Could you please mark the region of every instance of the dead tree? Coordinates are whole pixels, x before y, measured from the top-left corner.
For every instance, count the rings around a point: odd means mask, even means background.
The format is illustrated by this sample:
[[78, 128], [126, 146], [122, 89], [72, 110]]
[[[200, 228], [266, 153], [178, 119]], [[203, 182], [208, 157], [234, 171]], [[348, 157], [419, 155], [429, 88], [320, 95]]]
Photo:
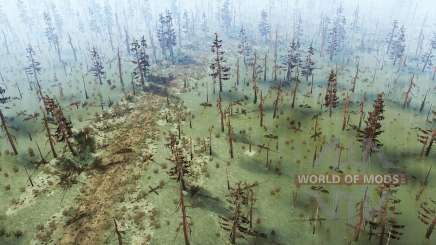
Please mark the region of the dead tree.
[[252, 87], [254, 92], [254, 96], [253, 103], [256, 104], [257, 102], [257, 94], [258, 90], [257, 83], [257, 56], [255, 51], [254, 53], [254, 57], [252, 67]]
[[430, 201], [425, 201], [421, 203], [420, 208], [418, 212], [418, 217], [422, 223], [428, 226], [427, 230], [425, 235], [426, 239], [430, 239], [432, 234], [435, 229], [436, 225], [436, 202], [432, 199], [428, 200]]
[[264, 62], [263, 77], [263, 78], [264, 83], [267, 79], [267, 60], [268, 52], [266, 52], [264, 58]]
[[377, 137], [384, 131], [380, 129], [382, 128], [381, 121], [384, 119], [383, 114], [384, 110], [384, 106], [383, 93], [378, 94], [373, 107], [373, 111], [368, 113], [368, 117], [366, 121], [366, 127], [362, 130], [358, 129], [358, 140], [362, 145], [364, 153], [364, 160], [368, 160], [372, 153], [378, 150], [378, 148], [382, 146], [382, 144]]
[[366, 93], [363, 94], [365, 95], [363, 95], [359, 105], [359, 115], [360, 113], [359, 122], [358, 129], [360, 129], [363, 121], [365, 117], [364, 106], [365, 108], [366, 97]]
[[357, 80], [359, 77], [359, 66], [360, 62], [358, 60], [356, 66], [356, 71], [352, 79], [352, 87], [351, 92], [354, 93], [355, 91]]
[[54, 146], [55, 144], [54, 139], [53, 141], [53, 136], [51, 132], [51, 130], [49, 126], [47, 115], [46, 115], [45, 111], [42, 111], [43, 115], [43, 121], [44, 127], [46, 131], [46, 135], [48, 139], [51, 151], [54, 158], [57, 158], [57, 154]]
[[64, 142], [72, 154], [74, 156], [78, 156], [73, 146], [71, 141], [73, 137], [72, 124], [70, 120], [65, 117], [62, 109], [57, 102], [53, 99], [47, 96], [46, 95], [43, 99], [48, 111], [49, 115], [54, 119], [53, 122], [56, 126], [55, 137], [58, 142]]
[[326, 219], [321, 217], [320, 214], [320, 209], [318, 201], [316, 207], [315, 212], [309, 220], [312, 226], [312, 233], [314, 236], [316, 232], [318, 228], [319, 227], [320, 227], [322, 223], [322, 221], [325, 221]]
[[420, 134], [418, 134], [418, 141], [423, 145], [420, 156], [422, 157], [424, 156], [428, 157], [431, 151], [431, 149], [433, 145], [436, 141], [436, 129], [429, 129], [425, 130], [423, 129], [419, 129]]
[[[236, 244], [237, 238], [244, 238], [248, 235], [253, 236], [266, 236], [258, 232], [253, 229], [250, 220], [252, 220], [253, 210], [254, 198], [249, 199], [252, 194], [250, 189], [256, 185], [249, 185], [238, 182], [234, 187], [230, 187], [230, 184], [228, 183], [229, 194], [227, 196], [227, 201], [230, 207], [230, 213], [231, 213], [228, 217], [220, 216], [220, 225], [223, 230], [230, 232], [229, 239], [231, 244]], [[247, 209], [248, 205], [249, 210], [247, 215], [244, 209]]]
[[[328, 220], [325, 218], [321, 217], [320, 210], [320, 206], [318, 200], [315, 199], [311, 206], [313, 206], [313, 203], [315, 203], [314, 211], [313, 212], [311, 216], [312, 217], [301, 219], [301, 221], [308, 221], [310, 224], [312, 228], [312, 235], [315, 235], [318, 229], [322, 224], [322, 222]], [[298, 195], [294, 192], [295, 193], [294, 195], [295, 199], [297, 196]]]
[[222, 107], [222, 100], [221, 96], [222, 95], [218, 96], [217, 103], [218, 113], [219, 111], [220, 116], [221, 132], [224, 132], [225, 128], [224, 127], [225, 115], [224, 111]]
[[426, 103], [427, 97], [431, 90], [430, 87], [426, 92], [421, 104], [419, 112], [422, 113], [424, 109]]
[[230, 158], [233, 159], [234, 157], [233, 140], [234, 136], [233, 135], [233, 130], [231, 125], [230, 116], [227, 117], [228, 121], [228, 134], [229, 150]]
[[236, 86], [239, 86], [240, 80], [240, 61], [238, 56], [237, 60], [236, 69]]
[[317, 157], [319, 141], [321, 139], [322, 133], [321, 129], [319, 126], [319, 114], [317, 114], [312, 117], [313, 121], [314, 119], [313, 134], [309, 137], [313, 139], [314, 143], [314, 154], [312, 160], [312, 165], [313, 169], [315, 167], [315, 163], [317, 159]]
[[421, 197], [421, 196], [425, 190], [428, 185], [430, 175], [432, 168], [432, 166], [430, 166], [429, 170], [428, 170], [424, 179], [421, 183], [421, 185], [419, 190], [417, 194], [416, 195], [416, 196], [415, 200], [418, 201]]
[[0, 121], [1, 119], [2, 126], [5, 132], [12, 149], [15, 155], [18, 155], [18, 151], [16, 147], [14, 142], [14, 138], [10, 132], [9, 131], [8, 127], [6, 123], [6, 120], [3, 114], [1, 108], [0, 111]]
[[212, 132], [214, 127], [212, 126], [211, 125], [208, 129], [209, 135], [209, 155], [212, 156]]
[[337, 167], [336, 165], [336, 170], [340, 170], [340, 166], [342, 158], [342, 155], [343, 151], [349, 149], [347, 148], [343, 145], [344, 144], [338, 143], [336, 146], [336, 147], [339, 151], [338, 158]]
[[89, 98], [89, 97], [86, 86], [85, 80], [85, 76], [83, 74], [82, 77], [82, 81], [85, 95], [85, 99], [88, 100]]
[[123, 244], [122, 241], [122, 236], [120, 231], [119, 230], [117, 222], [115, 218], [113, 218], [114, 225], [116, 236], [117, 234], [118, 245], [122, 245]]
[[372, 211], [373, 215], [367, 220], [367, 224], [369, 224], [369, 241], [373, 236], [377, 236], [379, 239], [379, 245], [383, 245], [388, 244], [392, 240], [400, 240], [401, 235], [403, 234], [402, 230], [405, 226], [398, 223], [397, 219], [397, 215], [402, 214], [396, 208], [396, 204], [400, 202], [400, 200], [395, 198], [393, 194], [395, 190], [388, 188], [388, 190], [383, 192], [381, 197], [383, 201], [382, 206]]
[[179, 146], [177, 141], [173, 135], [170, 140], [169, 146], [172, 152], [172, 156], [170, 160], [174, 163], [174, 167], [170, 169], [169, 174], [171, 178], [176, 179], [179, 184], [179, 201], [178, 208], [180, 209], [182, 217], [182, 221], [181, 225], [183, 229], [184, 238], [185, 242], [185, 245], [189, 245], [190, 243], [189, 237], [191, 232], [190, 225], [191, 227], [191, 222], [189, 221], [190, 217], [186, 214], [186, 206], [184, 202], [184, 191], [186, 190], [187, 186], [184, 178], [191, 174], [190, 167], [190, 162], [186, 158], [183, 153], [183, 149]]
[[414, 82], [414, 78], [415, 74], [413, 74], [410, 80], [410, 82], [408, 88], [405, 93], [405, 98], [403, 104], [403, 109], [407, 107], [409, 106], [407, 105], [409, 105], [411, 101], [412, 89], [416, 86]]
[[264, 97], [262, 95], [262, 90], [260, 93], [259, 113], [260, 123], [260, 127], [263, 127], [264, 126], [263, 121], [264, 123]]
[[330, 74], [328, 82], [327, 87], [325, 98], [325, 102], [324, 104], [329, 110], [329, 115], [331, 118], [333, 109], [334, 107], [335, 109], [338, 103], [338, 98], [336, 94], [337, 92], [337, 86], [336, 73], [332, 70]]
[[119, 47], [117, 53], [118, 69], [118, 73], [121, 86], [121, 87], [124, 92], [125, 88], [124, 82], [123, 78], [122, 65], [121, 59], [120, 50]]
[[365, 229], [366, 222], [365, 221], [365, 207], [367, 199], [367, 194], [368, 188], [366, 188], [364, 195], [364, 196], [361, 201], [358, 202], [356, 206], [357, 208], [357, 221], [355, 225], [353, 227], [353, 239], [356, 243], [359, 239], [360, 235]]
[[72, 35], [68, 34], [68, 43], [73, 53], [74, 61], [76, 62], [78, 61], [76, 48], [74, 46], [72, 42], [71, 36]]
[[277, 71], [279, 67], [278, 62], [278, 43], [277, 45], [278, 39], [278, 34], [277, 29], [275, 33], [274, 50], [274, 58], [273, 75], [274, 81], [277, 81]]
[[270, 146], [269, 148], [269, 142], [268, 145], [263, 144], [261, 145], [257, 145], [259, 149], [259, 153], [260, 152], [263, 150], [265, 150], [266, 154], [265, 163], [265, 167], [268, 168], [270, 167], [270, 163], [269, 154], [271, 150]]
[[278, 110], [278, 106], [280, 99], [282, 87], [282, 82], [281, 80], [277, 88], [277, 95], [275, 100], [273, 104], [274, 107], [273, 112], [273, 118], [274, 120], [277, 116]]
[[348, 124], [349, 120], [350, 113], [349, 112], [350, 105], [351, 101], [350, 102], [350, 97], [347, 95], [344, 100], [344, 106], [343, 117], [342, 130], [345, 130]]
[[[1, 109], [0, 107], [0, 118], [3, 129], [4, 130], [11, 147], [15, 155], [18, 155], [18, 151], [14, 141], [14, 137], [10, 132], [6, 122], [6, 118], [5, 118]], [[6, 90], [1, 87], [0, 88], [0, 105], [8, 103], [11, 99], [12, 98], [8, 96], [8, 97], [5, 96]]]
[[293, 91], [292, 99], [291, 108], [294, 108], [297, 94], [298, 87], [300, 82], [298, 68], [297, 69], [297, 74], [295, 78], [295, 83]]

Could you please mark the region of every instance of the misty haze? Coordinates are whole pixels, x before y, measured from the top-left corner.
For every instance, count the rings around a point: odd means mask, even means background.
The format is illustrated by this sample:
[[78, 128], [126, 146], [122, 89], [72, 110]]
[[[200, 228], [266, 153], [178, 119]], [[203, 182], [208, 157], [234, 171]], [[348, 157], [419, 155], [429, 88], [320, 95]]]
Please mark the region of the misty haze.
[[[212, 245], [225, 244], [258, 245], [325, 244], [436, 245], [436, 117], [436, 2], [432, 0], [0, 0], [0, 245], [127, 245]], [[375, 181], [331, 182], [327, 176], [335, 176], [339, 179], [355, 176], [379, 176]], [[300, 176], [322, 176], [321, 180], [298, 183]]]

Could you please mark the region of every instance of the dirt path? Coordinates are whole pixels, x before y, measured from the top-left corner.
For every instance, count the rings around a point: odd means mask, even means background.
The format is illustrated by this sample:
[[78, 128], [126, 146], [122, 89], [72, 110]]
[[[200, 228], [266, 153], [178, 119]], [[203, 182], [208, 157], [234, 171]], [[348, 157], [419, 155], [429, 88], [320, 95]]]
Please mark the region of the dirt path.
[[134, 103], [127, 104], [123, 106], [119, 114], [126, 113], [121, 117], [117, 117], [115, 113], [108, 115], [109, 120], [103, 120], [108, 123], [100, 123], [95, 125], [104, 131], [101, 140], [104, 148], [101, 160], [102, 170], [93, 170], [86, 186], [86, 191], [79, 196], [78, 212], [74, 217], [67, 221], [64, 228], [64, 234], [60, 244], [73, 244], [88, 245], [103, 244], [105, 239], [106, 231], [114, 229], [113, 217], [115, 216], [114, 211], [114, 206], [121, 201], [127, 192], [128, 186], [134, 184], [135, 178], [131, 177], [142, 167], [148, 164], [147, 155], [144, 151], [150, 143], [155, 141], [158, 136], [158, 131], [156, 125], [158, 112], [165, 101], [162, 97], [147, 94], [138, 98]]

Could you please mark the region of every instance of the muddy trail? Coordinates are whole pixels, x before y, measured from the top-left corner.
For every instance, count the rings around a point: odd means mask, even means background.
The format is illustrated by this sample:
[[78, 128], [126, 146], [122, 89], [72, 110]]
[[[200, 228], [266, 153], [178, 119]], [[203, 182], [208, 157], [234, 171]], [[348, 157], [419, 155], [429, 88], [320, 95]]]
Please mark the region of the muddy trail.
[[64, 229], [60, 244], [104, 244], [107, 237], [107, 232], [114, 232], [117, 214], [117, 205], [124, 201], [124, 196], [130, 187], [136, 187], [135, 182], [139, 179], [141, 171], [152, 161], [151, 145], [159, 139], [159, 132], [156, 124], [159, 111], [165, 103], [165, 98], [151, 94], [145, 94], [131, 99], [135, 102], [124, 102], [99, 116], [98, 121], [91, 126], [95, 129], [97, 145], [99, 155], [96, 167], [88, 173], [88, 180], [77, 199], [75, 215], [69, 218], [65, 223]]

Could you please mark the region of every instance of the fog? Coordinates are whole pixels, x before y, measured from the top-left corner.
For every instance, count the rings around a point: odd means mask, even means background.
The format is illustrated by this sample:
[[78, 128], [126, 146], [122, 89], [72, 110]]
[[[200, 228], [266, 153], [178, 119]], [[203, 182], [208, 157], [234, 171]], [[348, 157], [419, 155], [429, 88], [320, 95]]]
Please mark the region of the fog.
[[[47, 13], [52, 17], [60, 43], [61, 49], [68, 49], [67, 37], [69, 33], [80, 48], [84, 48], [98, 41], [98, 46], [108, 45], [108, 40], [104, 37], [109, 25], [112, 30], [116, 45], [122, 45], [123, 34], [118, 31], [128, 27], [129, 35], [148, 35], [148, 30], [152, 30], [156, 27], [159, 15], [167, 10], [172, 11], [176, 21], [182, 18], [185, 10], [194, 21], [193, 25], [201, 23], [202, 15], [205, 14], [211, 33], [222, 31], [221, 17], [224, 0], [215, 1], [187, 0], [114, 0], [110, 1], [90, 0], [43, 0], [39, 1], [23, 0], [1, 0], [0, 5], [0, 29], [3, 33], [1, 53], [5, 54], [6, 42], [10, 50], [17, 55], [22, 54], [29, 43], [35, 46], [47, 46], [46, 27], [42, 14]], [[414, 51], [421, 29], [426, 39], [430, 37], [435, 29], [436, 17], [436, 2], [429, 0], [355, 0], [338, 1], [334, 0], [252, 0], [248, 1], [240, 0], [229, 1], [232, 28], [237, 32], [242, 25], [254, 35], [258, 34], [257, 28], [262, 10], [266, 10], [273, 30], [280, 30], [281, 35], [291, 39], [296, 22], [301, 16], [303, 35], [305, 39], [317, 42], [319, 35], [320, 17], [327, 17], [334, 18], [338, 6], [343, 6], [347, 26], [358, 25], [361, 31], [358, 35], [375, 35], [375, 39], [383, 41], [391, 28], [393, 20], [398, 20], [400, 24], [406, 27], [408, 51]], [[98, 26], [102, 35], [95, 36], [92, 30], [93, 26]], [[9, 62], [2, 58], [1, 66], [7, 66]]]
[[[436, 158], [436, 0], [0, 0], [0, 244], [259, 244], [436, 244], [436, 235], [430, 236], [436, 222], [434, 200], [436, 172], [431, 170]], [[293, 185], [292, 176], [309, 173], [360, 174], [401, 174], [411, 181], [402, 187], [391, 183], [369, 186], [326, 186], [322, 183], [305, 186]]]

